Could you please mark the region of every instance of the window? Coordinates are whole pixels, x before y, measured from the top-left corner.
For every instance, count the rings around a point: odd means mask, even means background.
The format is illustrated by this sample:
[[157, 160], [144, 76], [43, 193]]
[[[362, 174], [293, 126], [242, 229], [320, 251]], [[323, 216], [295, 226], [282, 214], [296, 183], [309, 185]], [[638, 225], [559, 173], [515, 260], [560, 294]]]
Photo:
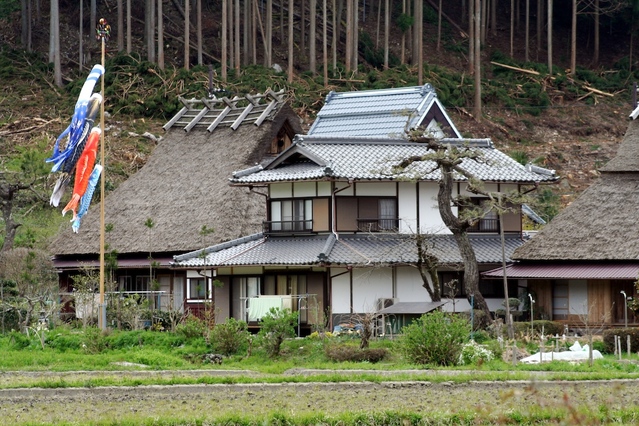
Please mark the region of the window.
[[[499, 218], [497, 214], [494, 210], [491, 210], [482, 218], [477, 221], [474, 226], [468, 228], [468, 232], [499, 232]], [[459, 206], [459, 214], [462, 215], [464, 210], [470, 210], [482, 206], [488, 202], [489, 200], [475, 197], [467, 199], [466, 203]]]
[[271, 231], [312, 231], [312, 199], [294, 199], [292, 200], [280, 200], [271, 202]]
[[190, 278], [189, 281], [189, 298], [196, 299], [202, 299], [206, 298], [206, 293], [205, 278]]
[[397, 206], [396, 200], [393, 198], [361, 197], [358, 200], [358, 230], [368, 232], [391, 231], [398, 229]]
[[118, 279], [119, 291], [127, 293], [146, 292], [149, 290], [149, 276], [138, 276], [134, 277], [130, 276], [120, 276]]

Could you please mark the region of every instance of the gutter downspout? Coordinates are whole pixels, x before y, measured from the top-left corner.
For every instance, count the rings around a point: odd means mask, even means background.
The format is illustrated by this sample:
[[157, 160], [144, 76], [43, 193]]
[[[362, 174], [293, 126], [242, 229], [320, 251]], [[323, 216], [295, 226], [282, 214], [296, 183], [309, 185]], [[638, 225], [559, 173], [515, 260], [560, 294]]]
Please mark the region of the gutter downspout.
[[339, 240], [339, 236], [336, 230], [336, 210], [335, 195], [340, 192], [349, 188], [353, 186], [353, 179], [348, 179], [348, 185], [343, 188], [333, 190], [331, 195], [332, 209], [331, 227], [331, 231], [337, 240]]

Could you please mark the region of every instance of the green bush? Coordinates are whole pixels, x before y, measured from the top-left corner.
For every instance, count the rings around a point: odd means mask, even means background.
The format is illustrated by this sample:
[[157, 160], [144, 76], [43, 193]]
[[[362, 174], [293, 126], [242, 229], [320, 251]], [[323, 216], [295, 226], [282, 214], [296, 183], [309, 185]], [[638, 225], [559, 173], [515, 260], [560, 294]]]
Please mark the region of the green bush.
[[632, 351], [636, 352], [639, 348], [639, 328], [615, 328], [611, 329], [605, 330], [603, 334], [603, 345], [604, 343], [603, 352], [606, 353], [614, 353], [614, 347], [615, 341], [614, 336], [620, 336], [621, 340], [622, 351], [626, 351], [627, 347], [627, 336], [630, 336], [630, 342]]
[[365, 362], [376, 363], [386, 358], [390, 352], [385, 348], [372, 348], [360, 349], [356, 346], [344, 344], [335, 344], [326, 346], [325, 353], [328, 359], [335, 362], [344, 362], [348, 361], [353, 362]]
[[205, 331], [205, 325], [203, 321], [197, 317], [193, 315], [187, 315], [181, 323], [176, 326], [176, 332], [181, 335], [187, 339], [191, 339], [203, 336]]
[[462, 346], [468, 339], [471, 331], [470, 322], [463, 316], [446, 313], [439, 311], [435, 311], [422, 316], [411, 324], [402, 329], [402, 335], [399, 340], [400, 349], [410, 361], [419, 364], [453, 365], [457, 363]]
[[212, 341], [215, 351], [219, 352], [227, 356], [237, 353], [239, 350], [248, 340], [249, 335], [247, 322], [239, 321], [233, 318], [228, 318], [226, 322], [215, 326], [212, 331]]
[[108, 343], [106, 338], [106, 334], [101, 329], [94, 327], [88, 327], [84, 329], [84, 335], [82, 341], [82, 347], [87, 353], [92, 354], [96, 354], [101, 353], [107, 349], [108, 349]]
[[47, 335], [47, 344], [48, 346], [61, 352], [64, 352], [68, 350], [77, 350], [81, 348], [83, 341], [83, 337], [81, 334], [59, 333], [52, 333]]
[[261, 329], [259, 334], [262, 340], [263, 347], [270, 357], [277, 357], [280, 353], [281, 346], [285, 338], [295, 336], [295, 329], [298, 319], [298, 312], [292, 312], [288, 309], [283, 309], [271, 308], [268, 314], [263, 317], [261, 321]]

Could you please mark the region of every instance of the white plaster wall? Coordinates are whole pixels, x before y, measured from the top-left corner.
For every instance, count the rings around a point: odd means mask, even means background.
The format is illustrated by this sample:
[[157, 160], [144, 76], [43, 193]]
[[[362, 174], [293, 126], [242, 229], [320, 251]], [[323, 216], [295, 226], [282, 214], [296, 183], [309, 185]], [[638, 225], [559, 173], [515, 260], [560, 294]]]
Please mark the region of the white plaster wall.
[[569, 300], [568, 313], [574, 315], [588, 315], [588, 289], [586, 280], [568, 280], [568, 290]]
[[336, 196], [353, 196], [354, 194], [354, 185], [350, 185], [346, 182], [335, 182], [334, 186], [336, 191], [340, 192], [336, 192]]
[[273, 198], [288, 198], [292, 197], [292, 183], [278, 183], [269, 185], [270, 197]]
[[371, 183], [356, 183], [355, 187], [357, 196], [396, 196], [396, 184], [393, 182], [373, 182]]
[[422, 285], [422, 280], [417, 269], [410, 267], [398, 267], [396, 273], [396, 290], [395, 297], [399, 299], [399, 302], [430, 302], [431, 300], [426, 289]]
[[398, 216], [400, 220], [399, 225], [399, 233], [414, 233], [417, 229], [417, 211], [416, 188], [417, 184], [412, 182], [400, 182], [398, 192], [398, 203], [399, 207]]
[[423, 182], [419, 184], [419, 225], [421, 233], [442, 233], [449, 234], [451, 233], [442, 221], [437, 205], [437, 196], [438, 188], [436, 182]]
[[[332, 279], [331, 296], [331, 309], [334, 314], [346, 313], [350, 313], [350, 273], [343, 273], [347, 269], [339, 268], [331, 268], [329, 272], [331, 276], [335, 276]], [[337, 276], [338, 274], [342, 275]]]
[[304, 197], [316, 197], [316, 187], [315, 182], [295, 182], [293, 188], [293, 196], [297, 198]]
[[373, 312], [376, 308], [376, 303], [379, 298], [389, 298], [393, 297], [393, 273], [391, 268], [365, 268], [361, 269], [353, 269], [353, 311], [360, 313]]
[[317, 186], [318, 196], [330, 196], [331, 194], [331, 186], [330, 182], [318, 182]]

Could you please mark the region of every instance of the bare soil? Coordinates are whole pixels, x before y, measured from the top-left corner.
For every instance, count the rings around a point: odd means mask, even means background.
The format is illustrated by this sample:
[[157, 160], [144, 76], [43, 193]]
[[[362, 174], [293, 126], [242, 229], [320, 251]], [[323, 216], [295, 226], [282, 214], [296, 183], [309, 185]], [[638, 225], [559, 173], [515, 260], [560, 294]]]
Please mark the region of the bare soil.
[[[233, 417], [259, 420], [275, 413], [293, 417], [323, 414], [329, 418], [345, 413], [359, 413], [372, 414], [389, 412], [410, 413], [431, 417], [470, 413], [495, 422], [514, 411], [523, 415], [537, 412], [541, 409], [564, 413], [570, 424], [584, 424], [587, 413], [599, 413], [605, 409], [611, 412], [634, 406], [639, 386], [638, 380], [585, 381], [515, 381], [493, 382], [479, 380], [460, 384], [451, 382], [435, 383], [420, 381], [384, 382], [378, 383], [362, 382], [285, 384], [191, 385], [120, 387], [63, 388], [58, 389], [26, 388], [0, 390], [0, 418], [4, 424], [34, 424], [51, 423], [92, 424], [98, 422], [141, 422], [170, 419], [184, 425], [195, 420], [213, 422], [217, 419]], [[305, 374], [310, 372], [296, 369], [288, 374]], [[196, 374], [230, 374], [230, 372], [209, 372]], [[184, 372], [164, 372], [163, 374], [191, 374]], [[132, 374], [154, 374], [150, 372], [136, 372]]]

